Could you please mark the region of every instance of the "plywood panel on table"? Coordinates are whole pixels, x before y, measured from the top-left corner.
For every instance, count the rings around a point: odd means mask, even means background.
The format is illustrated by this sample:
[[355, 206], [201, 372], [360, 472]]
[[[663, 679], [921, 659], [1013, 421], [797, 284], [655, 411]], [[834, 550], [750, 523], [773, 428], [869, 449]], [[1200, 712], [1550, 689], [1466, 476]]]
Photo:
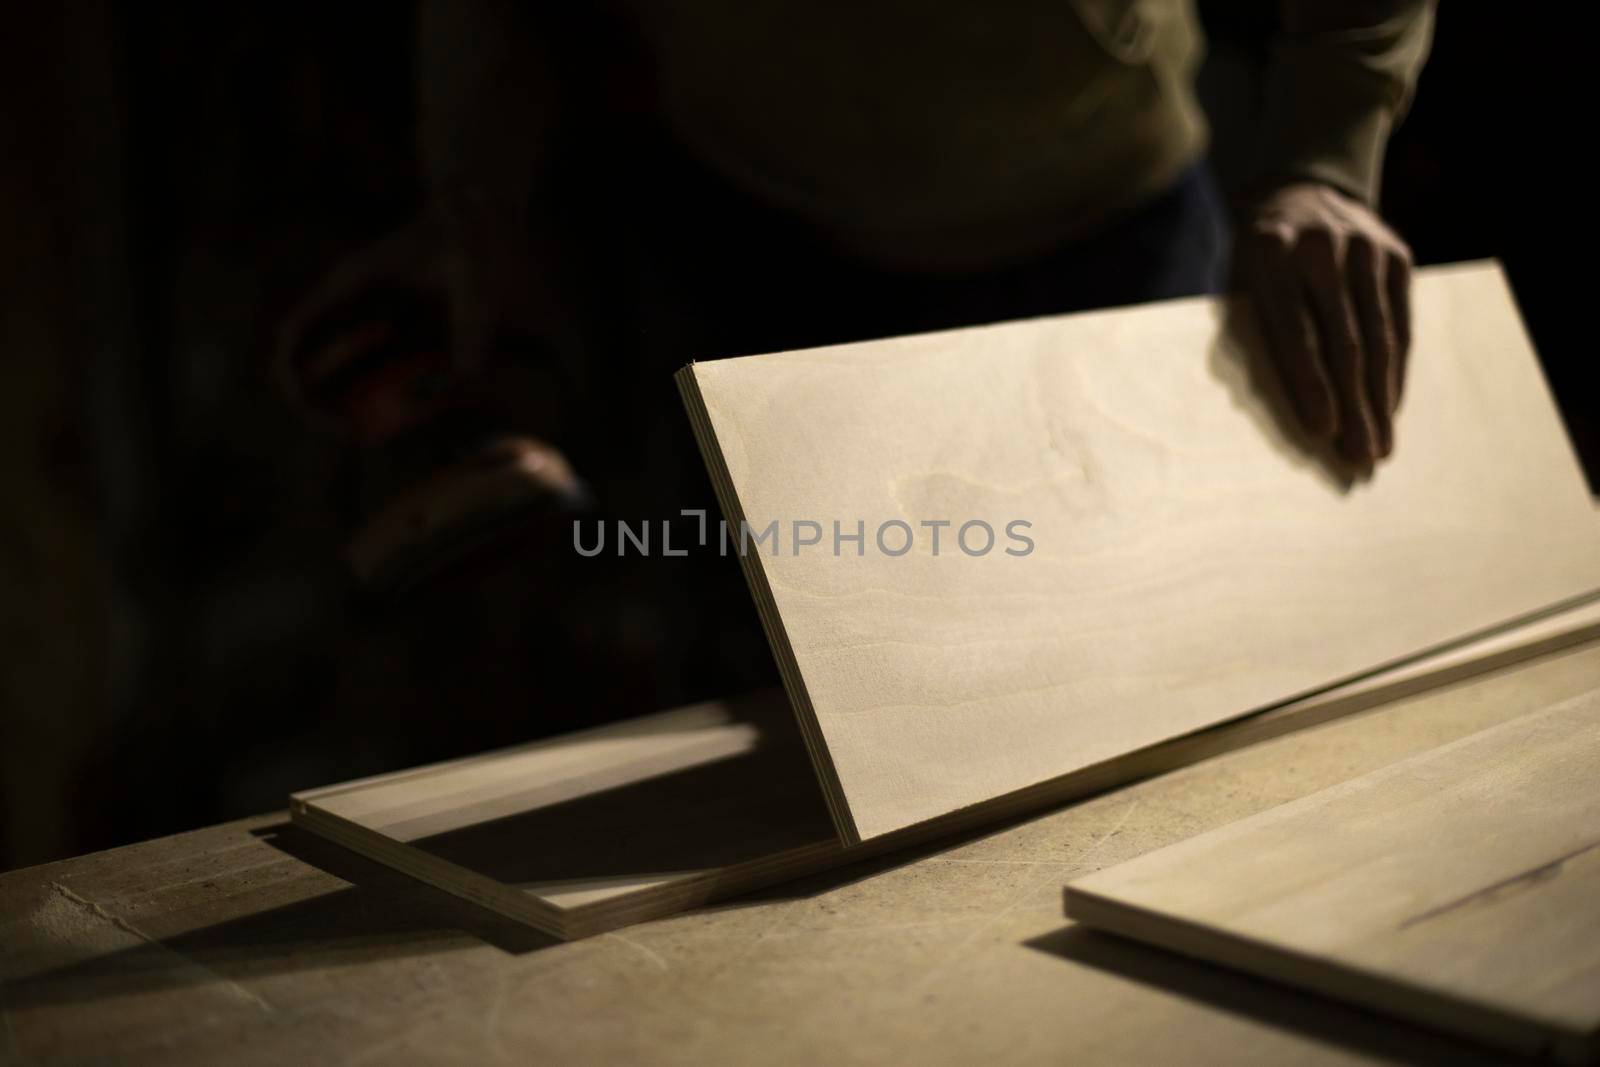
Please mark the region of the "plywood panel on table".
[[[729, 521], [780, 525], [780, 551], [755, 546], [743, 561], [842, 840], [868, 840], [977, 806], [1361, 673], [1600, 588], [1600, 525], [1500, 270], [1484, 264], [1421, 271], [1414, 292], [1414, 344], [1395, 454], [1369, 479], [1346, 482], [1285, 436], [1224, 325], [1224, 304], [1202, 299], [693, 365], [678, 380]], [[996, 549], [974, 558], [953, 547], [957, 525], [984, 519], [1000, 534]], [[889, 519], [908, 523], [918, 538], [908, 555], [888, 557], [874, 545], [874, 530]], [[831, 553], [833, 521], [847, 534], [866, 524], [864, 555]], [[790, 534], [796, 519], [821, 523], [825, 544], [795, 551]], [[1031, 522], [1032, 554], [1007, 556], [1006, 524]], [[937, 557], [923, 522], [951, 520]]]
[[290, 799], [295, 820], [370, 857], [557, 936], [578, 937], [686, 907], [804, 871], [839, 850], [783, 695], [775, 692], [740, 700], [697, 705], [508, 750], [297, 794]]
[[1091, 925], [1327, 993], [1526, 1053], [1552, 1052], [1577, 1061], [1600, 1055], [1600, 731], [1599, 689], [1082, 879], [1067, 888], [1067, 913]]

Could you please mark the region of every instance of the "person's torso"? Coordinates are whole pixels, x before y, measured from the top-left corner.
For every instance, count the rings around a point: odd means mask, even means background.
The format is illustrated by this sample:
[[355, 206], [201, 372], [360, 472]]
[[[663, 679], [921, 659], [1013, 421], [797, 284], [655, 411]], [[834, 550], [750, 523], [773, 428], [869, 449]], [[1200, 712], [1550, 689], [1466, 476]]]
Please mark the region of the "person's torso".
[[763, 198], [809, 220], [869, 257], [935, 267], [1018, 257], [1061, 240], [1154, 194], [1201, 151], [1205, 134], [1190, 84], [1201, 46], [1189, 0], [996, 0], [984, 4], [898, 0], [687, 0], [670, 4], [630, 0], [654, 63], [667, 119], [685, 142], [727, 177]]

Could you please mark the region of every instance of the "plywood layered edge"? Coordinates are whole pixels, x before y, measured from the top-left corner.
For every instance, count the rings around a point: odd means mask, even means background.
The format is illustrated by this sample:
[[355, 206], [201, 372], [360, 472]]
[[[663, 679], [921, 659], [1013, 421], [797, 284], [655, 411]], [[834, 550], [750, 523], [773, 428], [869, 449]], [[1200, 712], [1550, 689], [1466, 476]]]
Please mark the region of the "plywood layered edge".
[[559, 908], [543, 898], [460, 865], [436, 858], [426, 852], [320, 809], [313, 800], [295, 799], [291, 806], [292, 821], [361, 855], [518, 922], [564, 940], [579, 939], [652, 919], [674, 914], [835, 866], [840, 850], [835, 841], [827, 840], [772, 855], [757, 863], [702, 872], [673, 881], [663, 889], [571, 908]]
[[[744, 552], [742, 540], [737, 555], [783, 683], [840, 841], [851, 846], [862, 841], [843, 795], [842, 788], [808, 692], [796, 664], [789, 639], [758, 552]], [[696, 441], [733, 538], [741, 538], [746, 516], [724, 459], [710, 426], [692, 363], [674, 374]]]

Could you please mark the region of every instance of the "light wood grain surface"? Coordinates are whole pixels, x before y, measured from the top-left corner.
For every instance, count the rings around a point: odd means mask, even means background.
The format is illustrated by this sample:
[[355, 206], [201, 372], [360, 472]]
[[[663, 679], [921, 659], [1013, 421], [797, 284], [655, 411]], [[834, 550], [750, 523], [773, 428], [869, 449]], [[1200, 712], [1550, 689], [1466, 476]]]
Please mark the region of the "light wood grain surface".
[[1116, 790], [982, 836], [881, 858], [723, 905], [568, 944], [533, 934], [269, 816], [0, 876], [0, 1061], [27, 1063], [418, 1063], [881, 1064], [1187, 1064], [1229, 1066], [1484, 1063], [1485, 1052], [1407, 1025], [1070, 925], [1061, 916], [1061, 886], [1071, 879], [1213, 829], [1456, 739], [1593, 685], [1600, 662], [1593, 648], [1565, 650], [1485, 679], [1420, 694]]
[[1095, 926], [1345, 998], [1530, 1054], [1549, 1052], [1578, 1063], [1600, 1057], [1600, 693], [1598, 689], [1266, 812], [1090, 876], [1067, 887], [1067, 914]]
[[[1294, 696], [1600, 587], [1600, 524], [1498, 267], [1480, 264], [1422, 271], [1415, 288], [1415, 341], [1393, 457], [1369, 479], [1345, 483], [1284, 435], [1223, 326], [1224, 305], [1197, 300], [694, 365], [678, 377], [726, 512], [760, 531], [775, 520], [783, 537], [778, 555], [752, 551], [746, 569], [843, 840], [870, 840]], [[910, 554], [895, 558], [878, 552], [872, 533], [886, 519], [907, 522], [919, 536]], [[977, 558], [953, 548], [956, 526], [978, 518], [992, 524], [1001, 542]], [[865, 554], [832, 555], [832, 521], [867, 525]], [[789, 532], [794, 520], [815, 520], [826, 532], [823, 545], [793, 552]], [[1005, 525], [1030, 521], [1031, 555], [1006, 556]], [[951, 520], [937, 559], [922, 521]]]

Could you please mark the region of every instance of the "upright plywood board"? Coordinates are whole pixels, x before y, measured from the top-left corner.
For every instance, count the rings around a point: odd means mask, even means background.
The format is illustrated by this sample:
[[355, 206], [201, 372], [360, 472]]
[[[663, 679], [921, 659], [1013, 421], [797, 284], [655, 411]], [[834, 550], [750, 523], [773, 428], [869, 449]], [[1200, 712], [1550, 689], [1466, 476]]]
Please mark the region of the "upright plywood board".
[[1082, 879], [1067, 887], [1067, 913], [1087, 923], [1527, 1053], [1553, 1052], [1577, 1061], [1600, 1054], [1600, 689]]
[[[731, 524], [778, 525], [779, 544], [756, 546], [742, 558], [839, 833], [847, 843], [871, 839], [995, 799], [1381, 666], [1600, 587], [1600, 525], [1499, 268], [1482, 264], [1422, 271], [1414, 290], [1414, 342], [1395, 455], [1369, 479], [1347, 483], [1284, 434], [1224, 325], [1224, 305], [1204, 299], [692, 365], [678, 375], [692, 421]], [[971, 557], [951, 545], [956, 526], [986, 520], [1000, 537], [990, 553]], [[886, 556], [873, 535], [889, 519], [906, 523], [918, 537], [907, 555]], [[1028, 521], [1031, 554], [1007, 555], [1006, 525]], [[864, 523], [866, 544], [832, 553], [833, 521], [848, 535]], [[820, 524], [823, 545], [800, 547], [791, 533], [798, 519]], [[936, 557], [924, 522], [951, 521]]]

